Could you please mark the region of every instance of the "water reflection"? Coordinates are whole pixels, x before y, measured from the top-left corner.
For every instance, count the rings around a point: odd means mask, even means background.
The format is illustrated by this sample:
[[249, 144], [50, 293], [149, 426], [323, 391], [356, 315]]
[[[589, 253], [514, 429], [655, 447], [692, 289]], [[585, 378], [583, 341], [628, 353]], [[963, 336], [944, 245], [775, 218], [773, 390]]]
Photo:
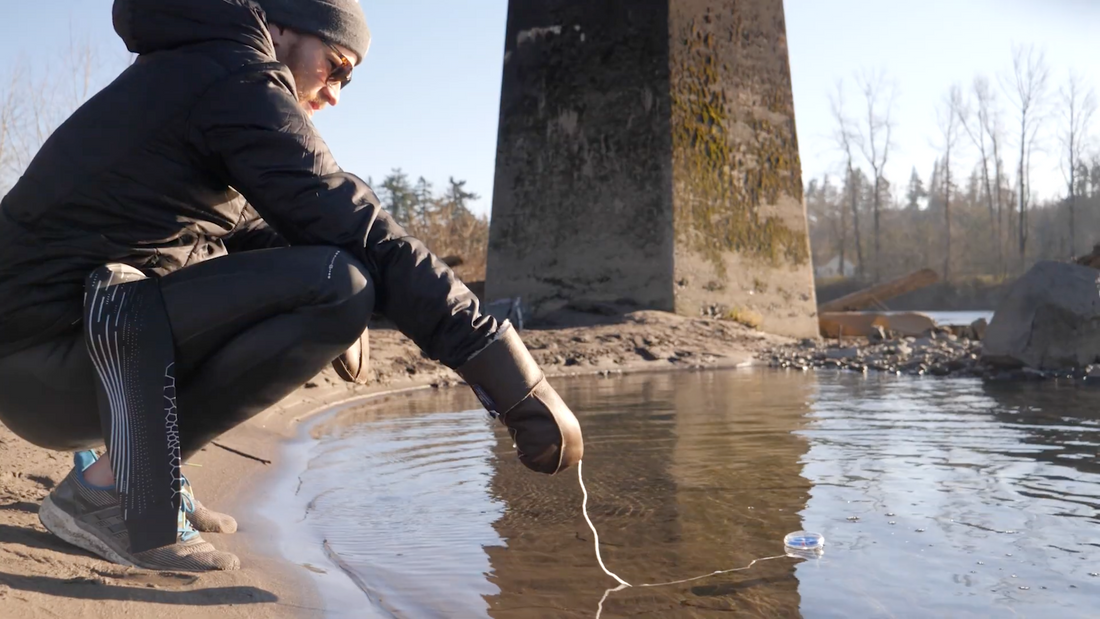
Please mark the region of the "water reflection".
[[[602, 554], [610, 570], [632, 583], [664, 582], [748, 564], [755, 558], [782, 553], [782, 536], [801, 527], [798, 515], [808, 497], [809, 483], [801, 477], [799, 461], [809, 445], [793, 432], [803, 426], [813, 381], [805, 375], [743, 373], [653, 375], [600, 380], [562, 382], [562, 397], [581, 412], [586, 432], [585, 475], [590, 495], [589, 513], [601, 533]], [[494, 526], [507, 546], [487, 549], [500, 593], [489, 597], [492, 617], [591, 616], [605, 589], [615, 585], [596, 565], [590, 532], [577, 508], [581, 500], [575, 474], [549, 481], [532, 476], [505, 454], [511, 445], [503, 440], [493, 482], [494, 494], [510, 507]], [[736, 611], [740, 617], [798, 617], [798, 599], [793, 560], [760, 564], [751, 571], [681, 586], [656, 589], [629, 589], [613, 594], [604, 603], [603, 617], [630, 615], [691, 617]]]
[[[585, 481], [608, 568], [634, 584], [674, 580], [745, 565], [756, 558], [781, 554], [784, 534], [803, 529], [822, 533], [828, 541], [823, 559], [786, 558], [760, 563], [751, 569], [675, 586], [615, 591], [604, 599], [602, 617], [1087, 617], [1100, 590], [1095, 558], [1100, 482], [1097, 467], [1100, 389], [1050, 385], [988, 385], [972, 380], [759, 370], [553, 381], [581, 418], [586, 432]], [[487, 420], [470, 393], [462, 389], [377, 402], [345, 411], [314, 426], [308, 468], [301, 475], [301, 511], [290, 530], [307, 545], [326, 539], [363, 585], [382, 617], [593, 617], [607, 589], [616, 585], [596, 564], [575, 470], [553, 478], [532, 474], [517, 462], [507, 434]], [[361, 609], [332, 609], [331, 616], [363, 616]]]

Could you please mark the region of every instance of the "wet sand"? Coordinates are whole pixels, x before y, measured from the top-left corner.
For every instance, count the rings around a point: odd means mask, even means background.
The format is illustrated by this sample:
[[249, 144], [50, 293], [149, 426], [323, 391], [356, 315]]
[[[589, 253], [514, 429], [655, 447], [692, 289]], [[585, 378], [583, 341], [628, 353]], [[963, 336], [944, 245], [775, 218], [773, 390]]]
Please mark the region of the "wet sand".
[[[236, 572], [195, 574], [153, 572], [114, 565], [65, 543], [49, 534], [38, 521], [37, 512], [41, 500], [67, 473], [72, 465], [71, 454], [47, 451], [28, 444], [0, 425], [0, 616], [13, 619], [23, 617], [175, 617], [184, 614], [192, 618], [320, 618], [320, 602], [305, 567], [292, 564], [279, 557], [272, 542], [274, 525], [248, 506], [271, 484], [284, 442], [295, 435], [298, 421], [347, 401], [409, 390], [439, 388], [463, 388], [456, 373], [426, 358], [405, 336], [384, 326], [371, 331], [371, 384], [364, 386], [345, 384], [328, 369], [278, 404], [215, 441], [184, 467], [199, 499], [212, 508], [234, 514], [240, 530], [233, 535], [203, 534], [216, 545], [241, 556], [242, 569]], [[791, 340], [756, 332], [731, 322], [644, 311], [618, 318], [573, 316], [573, 326], [523, 331], [523, 338], [548, 376], [622, 372], [687, 370], [747, 365], [771, 348]]]

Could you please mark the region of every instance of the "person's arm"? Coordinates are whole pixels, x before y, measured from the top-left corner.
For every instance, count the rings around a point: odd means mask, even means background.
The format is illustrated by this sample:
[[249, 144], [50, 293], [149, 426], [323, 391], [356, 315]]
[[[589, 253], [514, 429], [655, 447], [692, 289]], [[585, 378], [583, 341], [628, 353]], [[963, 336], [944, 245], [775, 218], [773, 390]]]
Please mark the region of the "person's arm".
[[228, 252], [232, 253], [289, 246], [288, 242], [265, 222], [256, 210], [250, 205], [246, 204], [240, 220], [231, 232], [221, 238]]
[[584, 449], [579, 422], [547, 381], [514, 329], [480, 312], [478, 299], [422, 242], [410, 236], [383, 210], [373, 191], [360, 178], [341, 169], [293, 96], [292, 79], [285, 66], [267, 64], [267, 70], [231, 76], [213, 87], [194, 110], [190, 119], [196, 149], [255, 209], [261, 217], [290, 244], [321, 244], [344, 248], [364, 264], [376, 285], [376, 308], [430, 357], [457, 371], [469, 384], [486, 408], [510, 430], [521, 460], [529, 469], [553, 475], [580, 461]]
[[332, 245], [347, 250], [365, 265], [377, 288], [377, 311], [388, 318], [430, 357], [454, 369], [490, 343], [499, 326], [495, 318], [481, 313], [477, 297], [420, 241], [408, 235], [382, 208], [374, 192], [362, 179], [341, 169], [294, 97], [288, 69], [274, 63], [261, 69], [229, 76], [211, 88], [190, 115], [191, 140], [202, 157], [221, 174], [226, 183], [238, 190], [268, 225], [291, 245]]

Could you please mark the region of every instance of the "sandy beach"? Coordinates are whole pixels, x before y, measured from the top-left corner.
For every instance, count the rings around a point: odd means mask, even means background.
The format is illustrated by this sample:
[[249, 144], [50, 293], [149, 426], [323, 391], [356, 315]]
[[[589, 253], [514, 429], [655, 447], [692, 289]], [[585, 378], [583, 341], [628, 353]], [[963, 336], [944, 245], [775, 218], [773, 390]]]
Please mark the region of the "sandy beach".
[[[294, 435], [299, 421], [344, 402], [365, 400], [381, 394], [435, 388], [466, 388], [454, 372], [422, 356], [419, 350], [400, 333], [383, 325], [370, 331], [371, 383], [351, 386], [327, 370], [272, 408], [216, 440], [184, 467], [199, 499], [213, 509], [230, 513], [239, 521], [239, 530], [233, 535], [203, 534], [217, 546], [241, 556], [241, 571], [199, 574], [155, 572], [113, 565], [55, 538], [39, 524], [37, 513], [42, 498], [71, 470], [71, 454], [47, 451], [28, 444], [0, 425], [0, 616], [7, 618], [86, 617], [155, 617], [230, 618], [321, 618], [322, 606], [305, 570], [279, 557], [271, 543], [272, 527], [249, 504], [275, 473], [283, 443]], [[549, 377], [599, 373], [714, 369], [754, 364], [770, 347], [792, 343], [789, 339], [757, 332], [734, 322], [643, 311], [621, 317], [575, 316], [569, 319], [576, 326], [522, 331], [523, 338]]]

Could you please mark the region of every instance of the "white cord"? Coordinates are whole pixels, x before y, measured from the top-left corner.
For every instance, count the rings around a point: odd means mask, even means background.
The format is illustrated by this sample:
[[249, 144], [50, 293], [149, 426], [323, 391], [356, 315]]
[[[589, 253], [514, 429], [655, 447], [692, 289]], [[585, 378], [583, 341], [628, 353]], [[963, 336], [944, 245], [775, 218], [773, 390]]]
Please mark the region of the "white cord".
[[620, 590], [625, 587], [654, 587], [680, 584], [713, 576], [738, 571], [747, 570], [758, 562], [782, 558], [788, 556], [785, 554], [756, 559], [744, 567], [716, 571], [708, 574], [685, 579], [667, 582], [635, 585], [630, 584], [612, 572], [608, 570], [602, 560], [599, 547], [599, 539], [598, 534], [587, 512], [588, 493], [584, 485], [582, 474], [582, 461], [579, 461], [577, 466], [579, 482], [583, 493], [582, 512], [588, 524], [594, 535], [594, 541], [595, 553], [600, 566], [606, 574], [615, 579], [621, 586], [615, 589], [607, 591], [600, 603], [600, 610], [602, 610], [602, 603], [609, 593]]
[[587, 522], [594, 535], [595, 552], [598, 562], [605, 573], [613, 578], [622, 585], [628, 587], [632, 586], [621, 578], [608, 570], [603, 562], [600, 554], [598, 533], [587, 513], [587, 508], [588, 494], [583, 482], [581, 467], [584, 461], [578, 461], [578, 478], [583, 494], [582, 511]]

